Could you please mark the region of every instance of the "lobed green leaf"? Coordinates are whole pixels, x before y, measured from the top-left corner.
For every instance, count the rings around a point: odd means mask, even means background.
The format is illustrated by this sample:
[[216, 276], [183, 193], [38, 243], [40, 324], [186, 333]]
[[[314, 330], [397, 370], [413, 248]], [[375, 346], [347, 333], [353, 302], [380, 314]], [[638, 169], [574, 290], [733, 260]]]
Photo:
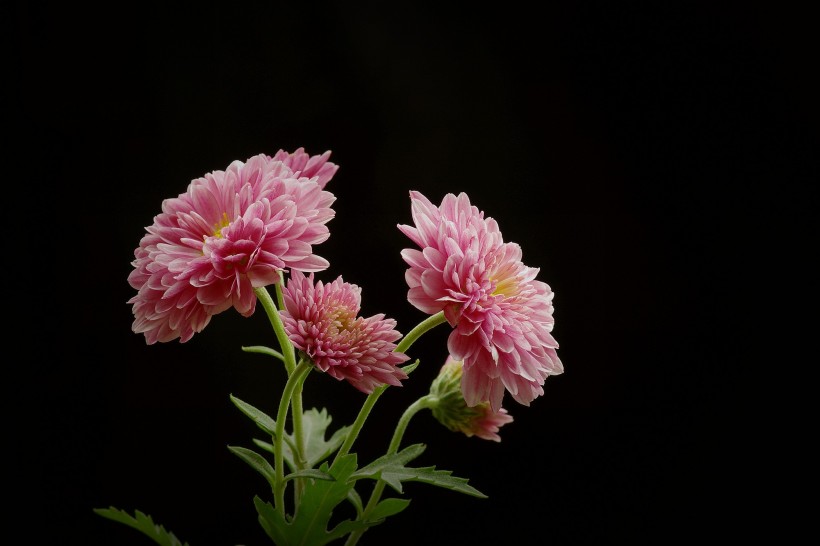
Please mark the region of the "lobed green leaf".
[[139, 511], [135, 511], [135, 516], [132, 516], [125, 511], [112, 506], [106, 509], [99, 508], [92, 510], [97, 514], [108, 519], [127, 525], [143, 533], [152, 539], [161, 546], [188, 546], [188, 543], [183, 543], [172, 533], [168, 531], [161, 525], [155, 524], [150, 516]]
[[403, 492], [401, 481], [418, 481], [446, 488], [480, 498], [487, 498], [484, 494], [467, 484], [468, 480], [463, 478], [453, 477], [451, 471], [435, 470], [435, 467], [409, 468], [404, 465], [419, 456], [427, 448], [422, 444], [414, 444], [393, 455], [386, 455], [378, 458], [368, 465], [360, 469], [350, 477], [354, 480], [364, 478], [381, 479], [399, 493]]
[[[341, 446], [350, 427], [346, 425], [335, 431], [329, 440], [324, 439], [332, 418], [324, 407], [320, 411], [312, 407], [310, 410], [303, 412], [302, 424], [303, 436], [305, 440], [305, 451], [304, 456], [308, 468], [313, 468], [326, 459]], [[290, 444], [295, 445], [295, 438], [291, 435], [286, 435]]]
[[349, 496], [354, 484], [348, 480], [356, 468], [356, 454], [348, 454], [338, 460], [331, 472], [327, 463], [322, 464], [321, 471], [332, 474], [334, 481], [318, 480], [307, 482], [299, 504], [293, 516], [289, 521], [269, 503], [261, 501], [258, 497], [254, 500], [262, 527], [271, 539], [279, 546], [323, 546], [330, 542], [341, 538], [351, 532], [369, 526], [365, 522], [346, 520], [342, 521], [331, 530], [327, 529], [335, 507]]

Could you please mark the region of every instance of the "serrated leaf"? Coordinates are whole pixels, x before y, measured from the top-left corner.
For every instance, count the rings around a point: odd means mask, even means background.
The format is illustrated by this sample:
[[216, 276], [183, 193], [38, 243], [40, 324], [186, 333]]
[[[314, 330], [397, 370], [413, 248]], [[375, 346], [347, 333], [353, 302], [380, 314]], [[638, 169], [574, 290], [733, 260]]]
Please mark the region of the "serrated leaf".
[[[303, 412], [302, 423], [303, 436], [305, 440], [305, 450], [304, 457], [308, 468], [313, 468], [326, 459], [342, 445], [350, 427], [346, 425], [335, 431], [330, 440], [326, 440], [325, 436], [332, 419], [325, 408], [321, 410], [313, 409]], [[295, 438], [291, 435], [287, 435], [287, 440], [291, 445], [295, 445]]]
[[258, 521], [266, 533], [275, 545], [286, 546], [292, 544], [289, 540], [286, 532], [288, 528], [286, 523], [279, 512], [277, 512], [269, 502], [262, 501], [257, 495], [253, 499], [258, 515]]
[[425, 444], [413, 444], [393, 455], [385, 455], [378, 458], [369, 464], [355, 472], [352, 477], [354, 479], [365, 478], [378, 478], [378, 474], [385, 469], [396, 468], [402, 468], [409, 462], [416, 458], [423, 453], [426, 448]]
[[332, 481], [336, 480], [331, 474], [315, 469], [305, 469], [290, 473], [283, 479], [286, 481], [291, 480], [297, 478], [308, 478]]
[[106, 509], [92, 509], [97, 514], [111, 520], [124, 524], [137, 530], [143, 533], [152, 539], [161, 546], [188, 546], [188, 543], [183, 543], [172, 533], [168, 531], [161, 525], [155, 524], [150, 516], [137, 510], [135, 510], [135, 518], [125, 511], [112, 506]]
[[415, 468], [409, 468], [404, 465], [419, 456], [427, 447], [422, 444], [414, 444], [393, 455], [385, 455], [375, 460], [368, 465], [360, 469], [350, 477], [354, 480], [364, 478], [381, 479], [399, 493], [403, 492], [401, 481], [420, 481], [480, 498], [485, 498], [487, 496], [467, 484], [468, 480], [463, 478], [453, 477], [451, 471], [437, 470], [433, 467]]
[[353, 488], [353, 484], [347, 481], [356, 468], [356, 454], [348, 454], [338, 460], [331, 473], [326, 463], [322, 464], [321, 471], [330, 473], [336, 481], [318, 480], [306, 483], [299, 504], [291, 520], [287, 522], [280, 512], [275, 510], [271, 505], [258, 499], [254, 499], [260, 523], [270, 538], [279, 546], [322, 546], [351, 532], [368, 526], [363, 522], [344, 520], [328, 532], [327, 527], [335, 507], [348, 497], [349, 491]]
[[233, 446], [228, 446], [228, 449], [242, 459], [253, 468], [263, 475], [271, 486], [273, 489], [275, 482], [275, 470], [268, 461], [261, 455], [252, 450], [246, 448]]
[[401, 512], [409, 506], [410, 500], [406, 499], [390, 498], [381, 501], [373, 510], [368, 518], [374, 522], [378, 522], [390, 516]]
[[434, 466], [430, 467], [416, 468], [392, 468], [381, 472], [381, 479], [398, 492], [402, 492], [401, 482], [408, 481], [418, 481], [445, 488], [479, 498], [486, 498], [488, 497], [468, 484], [468, 479], [451, 476], [452, 471], [436, 470]]

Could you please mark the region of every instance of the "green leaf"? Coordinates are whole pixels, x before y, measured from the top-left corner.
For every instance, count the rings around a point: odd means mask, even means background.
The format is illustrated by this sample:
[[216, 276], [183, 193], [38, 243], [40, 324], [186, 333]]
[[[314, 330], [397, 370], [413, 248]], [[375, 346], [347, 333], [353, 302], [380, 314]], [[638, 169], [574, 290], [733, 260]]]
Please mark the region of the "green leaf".
[[244, 346], [240, 348], [245, 352], [265, 354], [274, 357], [284, 362], [284, 356], [279, 352], [271, 348], [264, 346]]
[[395, 454], [382, 456], [370, 463], [353, 474], [353, 479], [364, 478], [378, 478], [378, 474], [386, 469], [401, 467], [421, 455], [426, 448], [425, 444], [413, 444]]
[[253, 442], [259, 447], [271, 453], [272, 455], [274, 452], [274, 448], [272, 444], [258, 439], [253, 439]]
[[140, 531], [152, 539], [158, 544], [162, 546], [188, 546], [188, 543], [181, 543], [173, 533], [166, 531], [163, 526], [155, 524], [150, 516], [136, 510], [134, 518], [127, 513], [112, 506], [106, 509], [92, 509], [95, 513], [103, 517], [122, 523]]
[[246, 415], [252, 419], [257, 425], [271, 437], [275, 437], [275, 432], [276, 424], [274, 419], [255, 407], [237, 398], [231, 394], [230, 397], [231, 401]]
[[275, 473], [274, 469], [267, 460], [261, 455], [252, 450], [246, 448], [233, 446], [228, 446], [229, 450], [238, 456], [265, 477], [273, 489], [275, 482]]
[[[332, 419], [325, 408], [320, 411], [312, 407], [310, 410], [303, 412], [302, 427], [305, 444], [305, 451], [304, 456], [308, 468], [313, 468], [326, 459], [341, 446], [350, 427], [345, 425], [336, 431], [328, 441], [325, 436]], [[295, 445], [295, 438], [288, 434], [286, 438], [291, 445]]]
[[287, 523], [285, 523], [279, 512], [277, 512], [269, 502], [262, 501], [258, 496], [254, 496], [254, 504], [257, 510], [258, 516], [258, 520], [260, 524], [274, 544], [281, 546], [288, 546], [291, 544], [286, 533], [287, 529]]
[[254, 500], [262, 527], [271, 539], [279, 546], [322, 546], [351, 532], [368, 526], [366, 522], [344, 520], [331, 530], [327, 530], [334, 508], [348, 496], [354, 485], [348, 480], [356, 468], [356, 454], [348, 454], [338, 460], [331, 473], [326, 462], [322, 464], [321, 471], [328, 472], [334, 477], [336, 481], [317, 480], [306, 483], [299, 505], [290, 521], [286, 521], [281, 512], [274, 509], [271, 505], [256, 498]]
[[399, 468], [383, 470], [380, 477], [395, 490], [400, 493], [402, 492], [401, 482], [408, 481], [418, 481], [449, 489], [472, 496], [480, 498], [487, 498], [487, 496], [471, 486], [468, 485], [467, 479], [452, 476], [452, 471], [436, 470], [434, 466], [421, 468]]
[[409, 506], [411, 500], [394, 498], [390, 498], [381, 501], [373, 510], [368, 520], [375, 522], [379, 522], [387, 517], [401, 512]]
[[283, 479], [286, 481], [291, 480], [297, 478], [310, 478], [323, 480], [334, 481], [335, 479], [331, 474], [315, 469], [304, 469], [289, 474]]
[[[231, 400], [243, 413], [249, 417], [264, 431], [272, 438], [275, 437], [275, 429], [276, 425], [275, 420], [260, 410], [230, 394]], [[295, 470], [296, 466], [294, 462], [293, 453], [295, 450], [295, 445], [292, 437], [286, 434], [284, 437], [283, 450], [283, 456], [285, 461], [291, 470]], [[256, 444], [273, 453], [273, 448], [272, 444], [266, 444], [260, 440], [253, 440]]]
[[356, 472], [350, 478], [354, 480], [364, 478], [381, 479], [399, 493], [403, 492], [401, 482], [406, 481], [418, 481], [446, 488], [480, 498], [485, 498], [487, 496], [467, 484], [468, 480], [463, 478], [453, 477], [451, 471], [435, 470], [435, 467], [409, 468], [403, 465], [419, 456], [426, 447], [422, 444], [414, 444], [393, 455], [382, 456]]

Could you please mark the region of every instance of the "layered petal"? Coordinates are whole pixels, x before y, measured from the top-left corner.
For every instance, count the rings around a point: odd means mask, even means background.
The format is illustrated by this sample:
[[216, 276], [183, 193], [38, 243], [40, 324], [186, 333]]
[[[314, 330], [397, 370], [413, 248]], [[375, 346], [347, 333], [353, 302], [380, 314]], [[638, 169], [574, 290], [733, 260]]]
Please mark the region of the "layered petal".
[[192, 181], [184, 194], [163, 201], [161, 213], [155, 217], [134, 253], [133, 270], [127, 280], [138, 293], [129, 300], [134, 316], [133, 331], [144, 334], [148, 344], [175, 340], [186, 341], [206, 326], [212, 316], [233, 307], [245, 317], [255, 311], [256, 298], [253, 289], [278, 282], [280, 272], [290, 269], [319, 272], [328, 266], [327, 261], [314, 254], [313, 246], [327, 240], [329, 233], [326, 223], [333, 217], [333, 194], [322, 189], [339, 167], [328, 162], [329, 153], [311, 157], [301, 148], [292, 154], [279, 151], [274, 158], [260, 153], [244, 162], [234, 161], [223, 171], [214, 171]]
[[405, 276], [408, 286], [408, 301], [424, 313], [432, 314], [442, 311], [453, 330], [448, 339], [448, 348], [453, 359], [463, 362], [462, 388], [465, 400], [471, 407], [488, 401], [494, 412], [499, 412], [506, 391], [518, 402], [526, 405], [542, 394], [546, 377], [564, 372], [556, 351], [559, 346], [551, 334], [554, 323], [552, 302], [554, 295], [547, 283], [536, 280], [538, 269], [523, 265], [520, 245], [504, 241], [497, 222], [472, 205], [466, 194], [446, 194], [439, 206], [435, 206], [422, 194], [413, 190], [410, 194], [413, 225], [397, 226], [420, 248], [402, 250], [402, 257], [408, 266]]
[[293, 271], [283, 292], [285, 307], [281, 314], [289, 338], [298, 349], [307, 355], [318, 369], [339, 380], [346, 380], [357, 389], [368, 394], [378, 387], [384, 385], [400, 386], [407, 375], [398, 365], [408, 360], [406, 355], [395, 351], [397, 341], [402, 335], [395, 330], [396, 322], [380, 314], [365, 318], [359, 316], [361, 297], [361, 287], [344, 282], [341, 276], [331, 283], [314, 282], [314, 274], [306, 276], [299, 271]]

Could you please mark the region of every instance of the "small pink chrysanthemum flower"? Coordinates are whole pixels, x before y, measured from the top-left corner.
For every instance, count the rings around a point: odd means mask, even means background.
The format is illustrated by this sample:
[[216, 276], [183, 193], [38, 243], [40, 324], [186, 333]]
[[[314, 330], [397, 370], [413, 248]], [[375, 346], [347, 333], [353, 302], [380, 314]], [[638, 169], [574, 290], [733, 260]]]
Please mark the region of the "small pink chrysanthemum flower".
[[407, 375], [398, 365], [408, 360], [408, 355], [394, 351], [401, 334], [395, 330], [396, 320], [384, 318], [385, 314], [378, 314], [368, 318], [358, 317], [361, 300], [361, 287], [344, 282], [341, 276], [330, 284], [314, 283], [313, 274], [308, 277], [298, 271], [293, 271], [283, 291], [285, 310], [280, 311], [288, 336], [295, 346], [309, 357], [317, 368], [340, 380], [346, 380], [360, 391], [370, 394], [375, 388], [387, 384], [399, 387]]
[[551, 334], [554, 324], [552, 298], [553, 293], [548, 285], [535, 279], [538, 269], [525, 266], [521, 261], [522, 252], [518, 244], [504, 242], [497, 223], [471, 204], [466, 194], [447, 194], [438, 208], [421, 194], [414, 191], [410, 193], [414, 226], [398, 225], [399, 229], [422, 249], [404, 249], [401, 256], [409, 266], [405, 276], [409, 287], [408, 301], [422, 311], [431, 314], [443, 311], [448, 322], [454, 329], [448, 339], [448, 349], [453, 358], [463, 362], [462, 392], [469, 406], [488, 401], [495, 412], [500, 411], [505, 389], [518, 402], [525, 405], [544, 393], [543, 384], [548, 376], [563, 373], [563, 366], [556, 352], [558, 344]]
[[448, 356], [438, 375], [432, 384], [430, 390], [433, 416], [448, 429], [457, 432], [461, 432], [469, 437], [476, 436], [483, 439], [500, 442], [501, 438], [498, 434], [500, 427], [514, 420], [503, 407], [495, 413], [487, 402], [483, 402], [471, 407], [467, 405], [461, 390], [463, 363]]
[[313, 247], [330, 237], [326, 224], [334, 215], [331, 205], [336, 197], [322, 188], [338, 168], [327, 160], [330, 152], [309, 158], [301, 148], [292, 154], [278, 152], [275, 159], [262, 153], [243, 162], [235, 161], [224, 171], [215, 171], [192, 181], [185, 193], [162, 202], [162, 213], [157, 215], [135, 251], [134, 269], [128, 277], [129, 284], [139, 292], [127, 302], [133, 305], [133, 332], [143, 333], [148, 344], [175, 340], [186, 341], [206, 326], [212, 316], [233, 307], [245, 317], [254, 313], [256, 298], [253, 289], [278, 282], [281, 270], [321, 271], [329, 265], [326, 260], [313, 254]]

